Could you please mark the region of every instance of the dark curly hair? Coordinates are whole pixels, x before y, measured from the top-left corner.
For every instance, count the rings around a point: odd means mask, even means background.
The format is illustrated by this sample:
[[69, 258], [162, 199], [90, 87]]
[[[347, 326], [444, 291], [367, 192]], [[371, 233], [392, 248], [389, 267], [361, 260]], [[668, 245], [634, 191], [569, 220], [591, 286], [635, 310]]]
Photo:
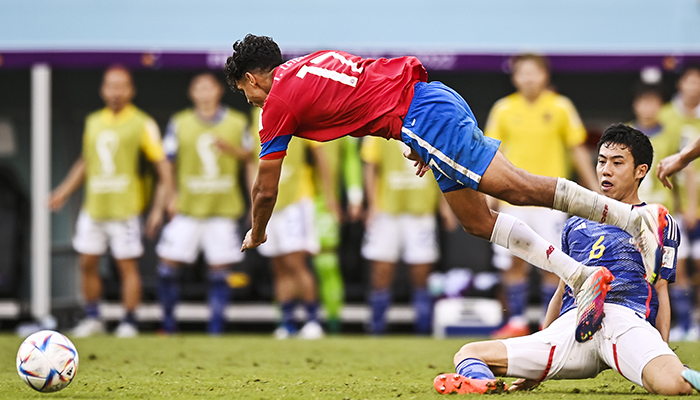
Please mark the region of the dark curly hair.
[[243, 40], [236, 41], [233, 45], [233, 52], [232, 56], [228, 57], [224, 67], [224, 71], [229, 86], [233, 89], [237, 89], [236, 81], [242, 80], [246, 72], [269, 71], [283, 63], [281, 52], [279, 46], [274, 42], [272, 38], [265, 36], [258, 36], [251, 34], [247, 34]]
[[[648, 137], [640, 131], [625, 124], [619, 123], [608, 127], [603, 134], [598, 144], [598, 153], [602, 146], [608, 147], [616, 145], [629, 149], [634, 161], [635, 168], [642, 164], [647, 164], [650, 170], [652, 165], [654, 152], [653, 147]], [[642, 178], [639, 183], [641, 184]]]

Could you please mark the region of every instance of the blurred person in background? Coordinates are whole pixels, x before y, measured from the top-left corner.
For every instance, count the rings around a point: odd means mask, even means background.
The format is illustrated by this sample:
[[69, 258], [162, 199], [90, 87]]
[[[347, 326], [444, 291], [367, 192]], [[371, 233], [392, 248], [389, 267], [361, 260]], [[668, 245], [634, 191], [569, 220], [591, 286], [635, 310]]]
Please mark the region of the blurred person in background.
[[398, 263], [401, 259], [410, 269], [409, 273], [412, 290], [412, 303], [415, 313], [415, 333], [420, 334], [430, 334], [432, 325], [432, 299], [427, 287], [427, 279], [439, 257], [439, 248], [436, 215], [439, 211], [447, 229], [454, 230], [458, 225], [446, 202], [442, 200], [439, 188], [433, 179], [422, 179], [416, 176], [413, 162], [404, 158], [403, 153], [408, 147], [399, 141], [390, 141], [377, 137], [365, 137], [362, 142], [361, 155], [365, 163], [364, 171], [368, 210], [365, 237], [362, 248], [362, 255], [371, 262], [369, 302], [371, 313], [369, 332], [374, 335], [384, 334], [387, 329], [386, 315], [392, 301], [392, 285]]
[[122, 303], [126, 313], [114, 333], [119, 337], [132, 337], [138, 334], [135, 312], [141, 300], [142, 286], [137, 262], [143, 252], [140, 215], [144, 208], [144, 189], [139, 174], [139, 157], [141, 152], [154, 165], [158, 175], [158, 184], [145, 228], [146, 236], [154, 239], [161, 225], [172, 184], [172, 175], [162, 147], [159, 128], [153, 119], [131, 103], [136, 93], [130, 72], [122, 66], [109, 67], [104, 74], [100, 92], [106, 107], [91, 114], [86, 118], [83, 140], [82, 156], [75, 162], [65, 179], [51, 194], [49, 205], [54, 212], [60, 210], [72, 193], [85, 183], [84, 203], [78, 219], [73, 244], [75, 250], [79, 253], [85, 316], [72, 331], [72, 336], [83, 337], [105, 332], [105, 325], [100, 317], [99, 304], [102, 293], [102, 285], [99, 269], [100, 258], [109, 249], [116, 262], [120, 274]]
[[359, 139], [350, 137], [345, 137], [338, 140], [323, 143], [311, 142], [310, 146], [321, 146], [328, 166], [328, 175], [333, 186], [332, 191], [336, 203], [340, 204], [341, 196], [345, 193], [346, 207], [341, 220], [337, 219], [335, 214], [327, 208], [327, 200], [323, 189], [325, 185], [323, 177], [318, 168], [314, 168], [314, 178], [316, 193], [315, 201], [316, 213], [315, 224], [320, 243], [320, 252], [312, 257], [312, 261], [317, 277], [321, 303], [326, 313], [326, 323], [329, 333], [338, 333], [341, 328], [341, 313], [344, 302], [344, 285], [338, 251], [341, 238], [340, 228], [343, 222], [356, 222], [360, 220], [363, 210], [362, 168], [358, 149]]
[[[596, 181], [589, 151], [585, 147], [586, 131], [572, 102], [567, 98], [550, 90], [550, 69], [548, 60], [542, 56], [534, 54], [520, 54], [511, 59], [512, 79], [516, 92], [494, 103], [483, 134], [501, 141], [500, 151], [516, 166], [534, 174], [553, 177], [570, 177], [570, 166], [572, 162], [583, 186], [596, 191]], [[528, 305], [531, 267], [524, 260], [513, 257], [507, 249], [494, 245], [494, 265], [502, 271], [502, 280], [509, 319], [506, 325], [492, 334], [492, 338], [501, 339], [525, 335], [531, 332], [525, 312]], [[560, 244], [559, 235], [568, 215], [560, 211], [537, 207], [518, 207], [502, 202], [498, 204], [494, 200], [492, 204], [502, 212], [513, 215], [526, 223], [537, 233], [558, 248]], [[545, 307], [556, 290], [559, 278], [552, 273], [541, 271], [541, 303]]]
[[[687, 340], [694, 341], [700, 339], [700, 328], [697, 321], [693, 321], [694, 302], [699, 301], [693, 295], [694, 289], [698, 287], [698, 282], [692, 282], [688, 275], [700, 278], [699, 274], [689, 274], [692, 265], [691, 260], [700, 268], [700, 224], [698, 224], [698, 183], [697, 179], [700, 175], [700, 165], [695, 164], [690, 168], [686, 168], [675, 180], [674, 188], [678, 201], [675, 209], [677, 220], [681, 222], [682, 230], [681, 246], [679, 247], [678, 282], [671, 291], [672, 309], [676, 318], [676, 325], [672, 330], [672, 341]], [[665, 158], [675, 152], [700, 138], [700, 65], [689, 65], [683, 69], [677, 82], [677, 92], [669, 103], [665, 104], [660, 111], [658, 119], [675, 147], [670, 152], [659, 156], [658, 159]]]
[[[319, 241], [315, 228], [315, 218], [313, 170], [308, 160], [313, 159], [315, 170], [322, 175], [323, 192], [328, 202], [326, 208], [332, 213], [334, 220], [339, 220], [339, 207], [332, 192], [329, 170], [321, 146], [312, 146], [310, 141], [300, 138], [296, 138], [289, 143], [290, 153], [284, 160], [279, 181], [279, 191], [274, 209], [267, 228], [267, 241], [257, 248], [261, 255], [270, 258], [273, 275], [274, 296], [281, 310], [281, 321], [273, 336], [279, 339], [298, 337], [304, 339], [318, 339], [324, 336], [324, 331], [319, 321], [319, 308], [317, 284], [315, 278], [308, 265], [309, 255], [318, 254], [320, 247]], [[255, 107], [252, 111], [252, 121], [253, 137], [259, 140], [259, 135], [257, 129], [260, 125], [260, 109]], [[300, 330], [297, 326], [295, 312], [298, 300], [304, 308], [307, 317]]]
[[177, 332], [177, 323], [174, 312], [179, 296], [179, 280], [181, 267], [195, 263], [201, 250], [209, 267], [208, 274], [209, 291], [208, 296], [210, 314], [208, 333], [214, 335], [221, 334], [225, 327], [225, 309], [230, 297], [228, 278], [234, 265], [244, 260], [239, 245], [241, 238], [237, 221], [247, 210], [242, 190], [248, 191], [249, 187], [241, 183], [242, 171], [251, 157], [252, 141], [246, 136], [247, 118], [245, 114], [222, 105], [223, 87], [214, 74], [207, 72], [196, 75], [191, 81], [188, 93], [193, 106], [172, 116], [165, 134], [164, 143], [165, 151], [174, 171], [177, 191], [170, 203], [168, 213], [173, 218], [164, 228], [156, 250], [160, 258], [157, 270], [159, 279], [158, 292], [163, 311], [162, 331], [168, 335]]

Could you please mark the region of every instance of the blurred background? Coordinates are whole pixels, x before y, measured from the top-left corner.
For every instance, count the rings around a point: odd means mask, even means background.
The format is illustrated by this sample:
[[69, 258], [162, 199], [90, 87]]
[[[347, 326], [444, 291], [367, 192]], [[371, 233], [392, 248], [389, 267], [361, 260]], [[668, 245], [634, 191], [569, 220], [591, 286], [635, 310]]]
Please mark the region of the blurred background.
[[[137, 92], [134, 103], [154, 117], [163, 132], [171, 114], [189, 106], [187, 88], [193, 75], [207, 69], [219, 74], [233, 43], [249, 33], [273, 37], [287, 59], [322, 49], [339, 49], [366, 57], [417, 56], [429, 71], [429, 80], [438, 80], [454, 88], [468, 101], [482, 127], [494, 102], [513, 92], [508, 61], [513, 54], [529, 51], [549, 56], [552, 86], [574, 102], [588, 133], [588, 143], [592, 146], [609, 123], [631, 121], [634, 86], [643, 78], [664, 87], [669, 100], [680, 70], [689, 63], [700, 63], [700, 2], [696, 0], [592, 0], [581, 2], [550, 0], [438, 0], [427, 2], [390, 0], [345, 2], [313, 0], [246, 2], [231, 0], [119, 0], [12, 0], [0, 2], [0, 329], [12, 329], [20, 322], [55, 315], [60, 325], [71, 325], [80, 306], [77, 257], [70, 243], [83, 197], [75, 194], [61, 212], [52, 214], [43, 206], [47, 195], [62, 179], [80, 153], [85, 115], [103, 106], [98, 91], [105, 67], [121, 63], [132, 71]], [[250, 277], [250, 284], [235, 288], [232, 305], [241, 306], [228, 314], [237, 329], [256, 329], [275, 320], [274, 310], [243, 307], [271, 304], [272, 290], [266, 260], [254, 252], [246, 252], [246, 260], [236, 268]], [[368, 281], [368, 263], [360, 255], [363, 226], [359, 223], [343, 225], [340, 255], [348, 305], [358, 305], [358, 314], [345, 314], [348, 323], [362, 324]], [[436, 268], [439, 272], [461, 267], [476, 272], [492, 272], [490, 244], [460, 232], [441, 233], [442, 257]], [[144, 304], [140, 311], [141, 322], [155, 327], [158, 319], [154, 243], [146, 241], [146, 255], [139, 261], [144, 285]], [[188, 269], [182, 291], [182, 303], [194, 305], [189, 320], [193, 325], [207, 320], [196, 306], [206, 301], [206, 277], [204, 268]], [[105, 257], [101, 269], [105, 285], [104, 317], [118, 320], [119, 282], [112, 262]], [[404, 269], [394, 282], [395, 304], [408, 305], [410, 289]], [[222, 102], [249, 115], [250, 108], [241, 94], [227, 91]], [[497, 291], [486, 284], [478, 296], [497, 297]], [[410, 323], [410, 317], [393, 314], [397, 323]]]

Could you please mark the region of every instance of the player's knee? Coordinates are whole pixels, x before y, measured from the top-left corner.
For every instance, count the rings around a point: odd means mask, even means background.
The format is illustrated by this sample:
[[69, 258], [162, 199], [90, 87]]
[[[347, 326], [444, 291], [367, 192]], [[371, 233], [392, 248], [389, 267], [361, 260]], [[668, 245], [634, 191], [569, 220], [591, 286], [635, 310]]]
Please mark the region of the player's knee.
[[454, 356], [454, 362], [455, 366], [465, 359], [470, 358], [483, 359], [483, 355], [481, 351], [480, 352], [481, 347], [478, 342], [473, 342], [464, 345], [460, 349]]

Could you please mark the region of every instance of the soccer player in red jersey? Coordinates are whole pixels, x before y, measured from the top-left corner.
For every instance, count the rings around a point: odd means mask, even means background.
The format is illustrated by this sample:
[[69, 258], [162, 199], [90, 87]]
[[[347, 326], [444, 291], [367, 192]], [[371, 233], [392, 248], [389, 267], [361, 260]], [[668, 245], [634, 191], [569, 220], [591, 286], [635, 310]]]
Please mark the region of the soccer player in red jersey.
[[526, 225], [512, 216], [490, 210], [482, 193], [519, 205], [532, 205], [554, 208], [596, 221], [615, 225], [635, 235], [650, 269], [655, 269], [660, 252], [659, 225], [665, 223], [665, 209], [660, 206], [649, 206], [641, 213], [622, 203], [599, 195], [565, 179], [536, 176], [515, 167], [498, 151], [499, 141], [484, 136], [465, 100], [453, 90], [438, 82], [427, 83], [427, 72], [417, 58], [366, 59], [341, 51], [321, 51], [283, 63], [280, 49], [270, 37], [249, 35], [233, 45], [234, 52], [224, 68], [230, 86], [243, 92], [250, 103], [262, 108], [260, 136], [262, 147], [257, 175], [252, 191], [252, 207], [253, 223], [242, 244], [242, 250], [257, 247], [266, 240], [265, 228], [274, 207], [283, 158], [289, 142], [294, 136], [319, 141], [332, 140], [346, 135], [359, 136], [371, 135], [401, 140], [411, 148], [408, 158], [415, 161], [420, 176], [431, 168], [448, 203], [467, 232], [508, 248], [515, 255], [536, 266], [555, 273], [579, 291], [579, 295], [593, 288], [592, 283], [604, 269], [582, 266], [540, 237]]

